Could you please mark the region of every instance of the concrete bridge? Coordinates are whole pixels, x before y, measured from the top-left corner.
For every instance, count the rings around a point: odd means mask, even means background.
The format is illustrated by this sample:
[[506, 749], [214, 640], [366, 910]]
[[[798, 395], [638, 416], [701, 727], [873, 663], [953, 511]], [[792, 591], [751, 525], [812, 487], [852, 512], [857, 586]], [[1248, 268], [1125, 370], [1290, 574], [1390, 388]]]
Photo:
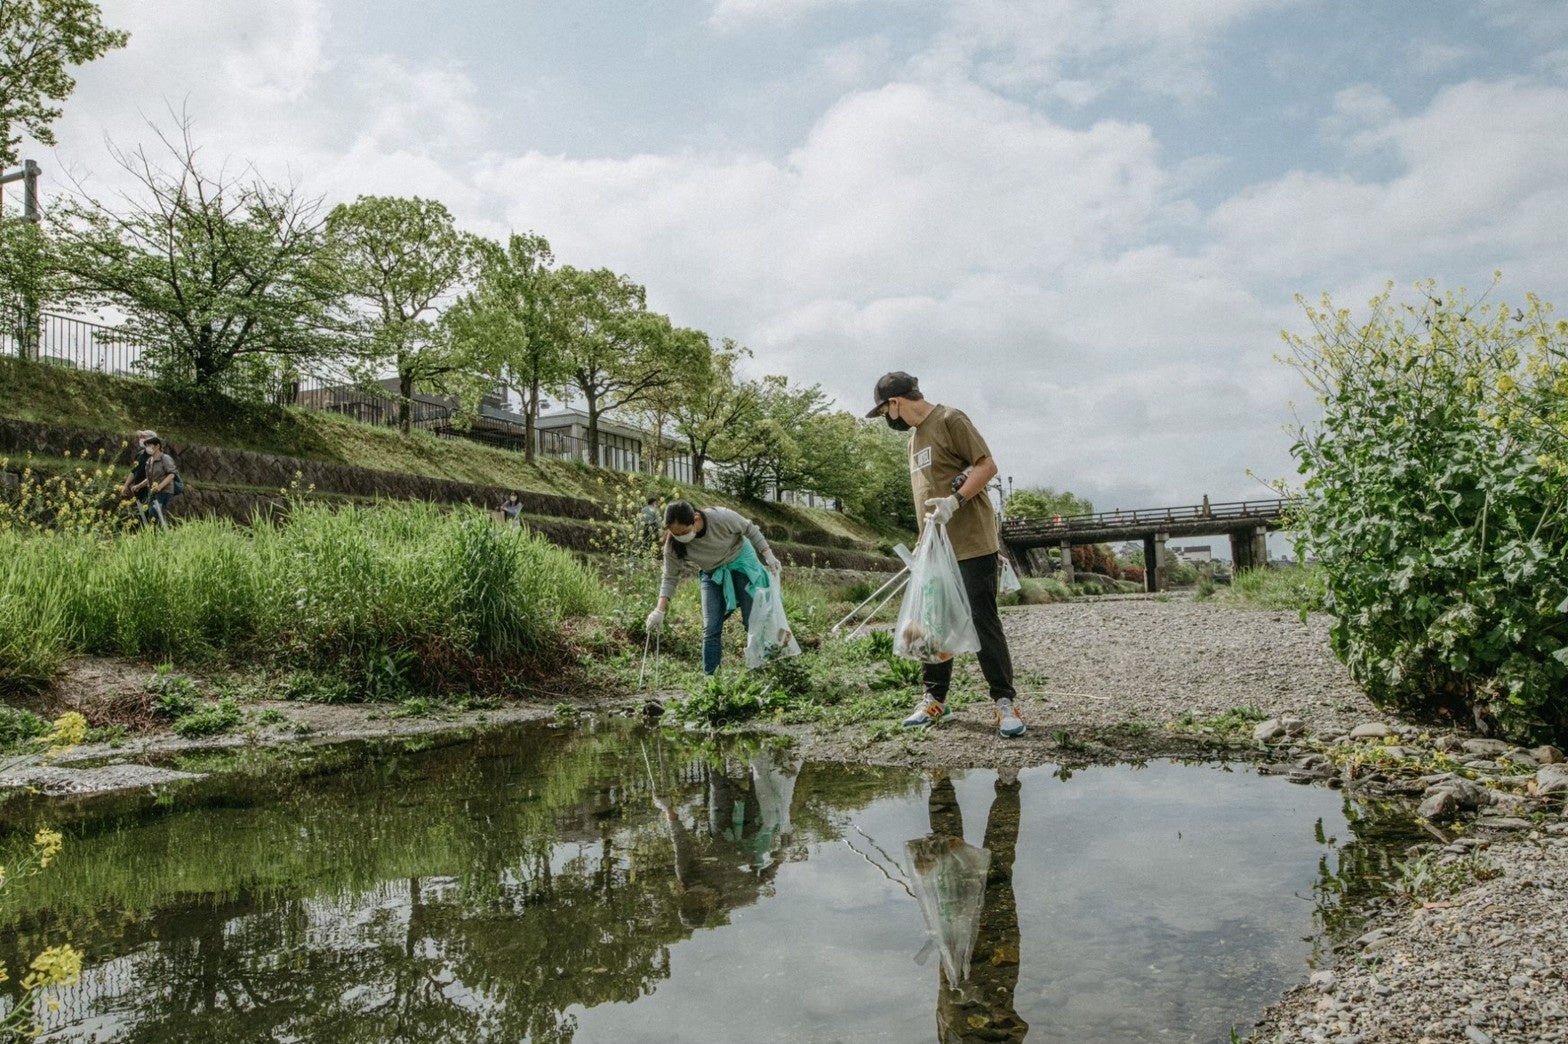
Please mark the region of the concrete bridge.
[[1200, 505], [1106, 512], [1041, 519], [1005, 519], [1001, 524], [1001, 537], [1015, 563], [1028, 572], [1028, 556], [1022, 552], [1041, 547], [1060, 547], [1066, 580], [1072, 581], [1071, 547], [1080, 545], [1141, 541], [1144, 549], [1146, 591], [1153, 592], [1166, 588], [1167, 553], [1164, 545], [1171, 536], [1229, 535], [1234, 571], [1265, 566], [1267, 559], [1266, 534], [1285, 527], [1295, 500], [1272, 499], [1210, 504], [1206, 496]]

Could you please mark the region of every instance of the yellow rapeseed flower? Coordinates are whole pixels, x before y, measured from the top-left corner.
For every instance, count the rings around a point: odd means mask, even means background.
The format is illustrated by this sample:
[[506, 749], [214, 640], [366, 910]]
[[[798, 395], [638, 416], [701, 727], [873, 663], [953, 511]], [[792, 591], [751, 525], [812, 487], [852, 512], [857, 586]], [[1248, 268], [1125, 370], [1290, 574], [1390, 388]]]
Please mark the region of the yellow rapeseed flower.
[[63, 846], [63, 837], [59, 832], [44, 827], [36, 832], [33, 842], [40, 868], [46, 868], [53, 858]]
[[22, 982], [23, 989], [29, 991], [40, 988], [74, 985], [79, 979], [83, 957], [80, 952], [67, 943], [57, 947], [49, 947], [36, 956], [30, 966], [30, 973]]

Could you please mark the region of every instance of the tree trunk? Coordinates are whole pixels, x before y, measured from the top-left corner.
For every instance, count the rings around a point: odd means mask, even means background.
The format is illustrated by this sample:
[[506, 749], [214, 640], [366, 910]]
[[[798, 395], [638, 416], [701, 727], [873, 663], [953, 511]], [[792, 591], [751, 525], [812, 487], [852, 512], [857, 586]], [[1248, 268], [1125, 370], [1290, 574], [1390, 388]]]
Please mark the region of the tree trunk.
[[691, 455], [692, 475], [692, 483], [699, 487], [705, 487], [705, 468], [707, 457], [705, 453], [693, 451]]
[[589, 463], [595, 466], [600, 466], [599, 443], [599, 431], [598, 427], [599, 411], [597, 398], [587, 398], [588, 425]]
[[399, 377], [398, 429], [405, 435], [411, 434], [412, 420], [412, 397], [414, 386], [414, 377], [410, 371], [400, 368]]
[[535, 462], [536, 450], [536, 436], [538, 407], [540, 392], [538, 379], [534, 379], [530, 384], [525, 399], [525, 460], [531, 464]]

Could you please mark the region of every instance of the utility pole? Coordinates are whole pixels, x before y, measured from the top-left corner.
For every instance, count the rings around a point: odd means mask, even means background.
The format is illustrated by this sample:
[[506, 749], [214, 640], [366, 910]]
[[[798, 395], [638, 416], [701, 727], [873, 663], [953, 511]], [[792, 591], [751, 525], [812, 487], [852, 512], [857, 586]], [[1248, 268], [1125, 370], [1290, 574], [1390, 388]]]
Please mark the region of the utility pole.
[[38, 207], [37, 183], [41, 168], [34, 160], [25, 160], [21, 169], [8, 174], [0, 175], [0, 204], [3, 204], [3, 185], [20, 180], [24, 182], [24, 206], [22, 220], [34, 223], [38, 222], [41, 216]]
[[[40, 332], [41, 322], [38, 298], [24, 294], [19, 306], [19, 313], [17, 317], [18, 353], [21, 358], [37, 359], [41, 352]], [[23, 221], [36, 224], [42, 219], [38, 204], [38, 178], [42, 168], [34, 161], [28, 158], [20, 170], [0, 175], [0, 220], [3, 220], [3, 185], [19, 180], [23, 182]]]

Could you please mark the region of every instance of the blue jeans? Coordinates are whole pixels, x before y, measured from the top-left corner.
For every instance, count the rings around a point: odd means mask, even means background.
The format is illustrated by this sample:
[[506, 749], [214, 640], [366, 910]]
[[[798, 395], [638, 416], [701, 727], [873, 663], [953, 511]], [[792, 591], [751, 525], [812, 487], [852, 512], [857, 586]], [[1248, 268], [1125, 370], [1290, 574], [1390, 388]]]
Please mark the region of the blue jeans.
[[[703, 658], [704, 674], [711, 675], [716, 672], [720, 662], [722, 647], [722, 626], [727, 613], [725, 607], [725, 596], [721, 583], [713, 579], [707, 571], [700, 571], [699, 576], [703, 616]], [[743, 627], [748, 625], [752, 602], [746, 577], [739, 572], [732, 572], [727, 575], [740, 610]]]

